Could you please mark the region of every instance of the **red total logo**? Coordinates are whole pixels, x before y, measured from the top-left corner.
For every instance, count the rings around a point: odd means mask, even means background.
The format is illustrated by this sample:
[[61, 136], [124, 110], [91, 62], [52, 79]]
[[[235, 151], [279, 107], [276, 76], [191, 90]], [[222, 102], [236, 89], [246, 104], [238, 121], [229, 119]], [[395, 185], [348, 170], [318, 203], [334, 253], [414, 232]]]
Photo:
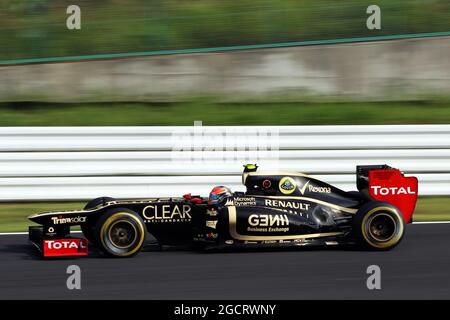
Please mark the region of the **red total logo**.
[[70, 239], [62, 239], [48, 240], [44, 240], [43, 245], [43, 252], [45, 257], [66, 256], [86, 256], [88, 253], [88, 245], [86, 239], [76, 238], [72, 238]]
[[86, 248], [81, 240], [78, 244], [78, 241], [70, 240], [57, 240], [59, 241], [53, 240], [47, 240], [46, 243], [48, 249], [57, 249], [55, 250], [62, 249], [81, 249]]
[[413, 195], [417, 193], [411, 189], [413, 188], [409, 187], [389, 187], [375, 186], [371, 186], [372, 192], [373, 190], [374, 195], [395, 195], [408, 194]]

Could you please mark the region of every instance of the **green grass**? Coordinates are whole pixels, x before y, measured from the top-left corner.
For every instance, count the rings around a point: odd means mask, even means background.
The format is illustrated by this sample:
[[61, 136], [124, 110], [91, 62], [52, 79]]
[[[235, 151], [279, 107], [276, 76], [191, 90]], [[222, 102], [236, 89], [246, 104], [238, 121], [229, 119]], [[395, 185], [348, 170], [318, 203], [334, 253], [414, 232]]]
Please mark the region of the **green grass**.
[[416, 209], [413, 215], [413, 221], [450, 221], [450, 197], [423, 197], [418, 200], [417, 204]]
[[193, 125], [194, 120], [201, 120], [206, 125], [315, 125], [338, 124], [419, 124], [450, 123], [450, 101], [374, 102], [295, 102], [285, 103], [281, 102], [261, 103], [257, 102], [237, 103], [221, 103], [198, 100], [189, 102], [169, 103], [87, 103], [65, 104], [43, 103], [0, 103], [0, 126], [107, 126], [182, 125]]
[[[55, 202], [53, 203], [10, 203], [0, 204], [0, 232], [13, 232], [26, 231], [28, 226], [32, 224], [26, 217], [31, 214], [48, 211], [79, 209], [83, 208], [85, 203], [75, 202]], [[419, 199], [416, 210], [414, 214], [414, 221], [450, 221], [450, 197], [424, 197]]]
[[257, 0], [224, 1], [216, 0], [182, 1], [170, 0], [128, 0], [124, 1], [112, 0], [93, 1], [80, 0], [75, 3], [81, 7], [81, 30], [67, 30], [66, 25], [66, 9], [69, 5], [74, 4], [72, 0], [0, 0], [0, 44], [0, 60], [49, 57], [185, 49], [317, 40], [450, 31], [450, 4], [448, 0], [419, 1], [393, 0], [377, 0], [376, 4], [382, 9], [382, 30], [367, 30], [366, 25], [366, 10], [370, 2], [355, 0], [301, 0]]
[[35, 203], [4, 203], [0, 204], [0, 232], [13, 232], [26, 231], [29, 225], [35, 225], [27, 219], [28, 216], [35, 213], [50, 211], [82, 209], [86, 203], [74, 202], [54, 202], [50, 203], [39, 202]]

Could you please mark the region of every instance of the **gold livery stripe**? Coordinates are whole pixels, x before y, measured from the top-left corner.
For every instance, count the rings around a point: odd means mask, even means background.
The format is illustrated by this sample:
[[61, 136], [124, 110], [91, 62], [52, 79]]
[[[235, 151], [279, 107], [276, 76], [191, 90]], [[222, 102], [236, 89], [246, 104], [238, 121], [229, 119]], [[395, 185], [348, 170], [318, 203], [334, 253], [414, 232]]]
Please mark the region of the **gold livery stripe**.
[[[126, 205], [131, 204], [157, 204], [163, 202], [170, 201], [170, 198], [153, 198], [146, 200], [123, 200], [109, 201], [104, 205], [100, 205], [94, 208], [86, 210], [76, 210], [56, 211], [40, 213], [35, 214], [28, 216], [28, 219], [44, 216], [53, 215], [59, 215], [78, 214], [89, 213], [94, 212], [100, 209], [106, 208], [114, 205], [118, 205], [122, 204]], [[172, 198], [172, 201], [177, 202], [175, 201], [180, 201], [185, 200], [182, 198]]]

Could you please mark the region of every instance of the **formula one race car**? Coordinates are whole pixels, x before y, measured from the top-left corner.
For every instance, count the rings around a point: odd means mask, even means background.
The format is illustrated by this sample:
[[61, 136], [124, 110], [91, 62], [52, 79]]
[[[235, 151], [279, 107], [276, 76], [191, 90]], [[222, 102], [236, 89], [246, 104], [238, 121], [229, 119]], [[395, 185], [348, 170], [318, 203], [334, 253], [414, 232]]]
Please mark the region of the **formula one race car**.
[[[357, 166], [357, 187], [359, 191], [346, 192], [328, 184], [303, 174], [285, 172], [259, 173], [256, 165], [246, 165], [241, 179], [246, 188], [246, 192], [232, 192], [224, 186], [215, 187], [208, 198], [188, 194], [178, 198], [152, 198], [141, 200], [119, 200], [104, 197], [91, 200], [83, 210], [75, 211], [51, 212], [32, 215], [28, 219], [41, 225], [29, 227], [29, 238], [41, 251], [44, 257], [65, 256], [82, 256], [88, 254], [88, 242], [102, 250], [105, 254], [116, 257], [129, 257], [139, 253], [149, 232], [162, 246], [173, 246], [190, 244], [204, 248], [247, 247], [268, 247], [355, 244], [374, 250], [385, 250], [393, 248], [401, 241], [405, 231], [405, 224], [411, 222], [418, 194], [418, 182], [416, 177], [405, 177], [401, 171], [385, 165]], [[70, 226], [80, 225], [85, 238], [70, 237]]]

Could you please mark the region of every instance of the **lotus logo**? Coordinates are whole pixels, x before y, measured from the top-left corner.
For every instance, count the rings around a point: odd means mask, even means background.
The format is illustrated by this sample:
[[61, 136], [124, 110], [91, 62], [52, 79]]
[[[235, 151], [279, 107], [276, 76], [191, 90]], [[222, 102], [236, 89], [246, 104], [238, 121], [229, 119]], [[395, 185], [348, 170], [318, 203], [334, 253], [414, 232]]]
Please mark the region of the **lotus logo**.
[[290, 177], [284, 177], [280, 180], [279, 185], [279, 187], [280, 191], [284, 194], [292, 194], [295, 190], [297, 186], [297, 185], [294, 179]]

